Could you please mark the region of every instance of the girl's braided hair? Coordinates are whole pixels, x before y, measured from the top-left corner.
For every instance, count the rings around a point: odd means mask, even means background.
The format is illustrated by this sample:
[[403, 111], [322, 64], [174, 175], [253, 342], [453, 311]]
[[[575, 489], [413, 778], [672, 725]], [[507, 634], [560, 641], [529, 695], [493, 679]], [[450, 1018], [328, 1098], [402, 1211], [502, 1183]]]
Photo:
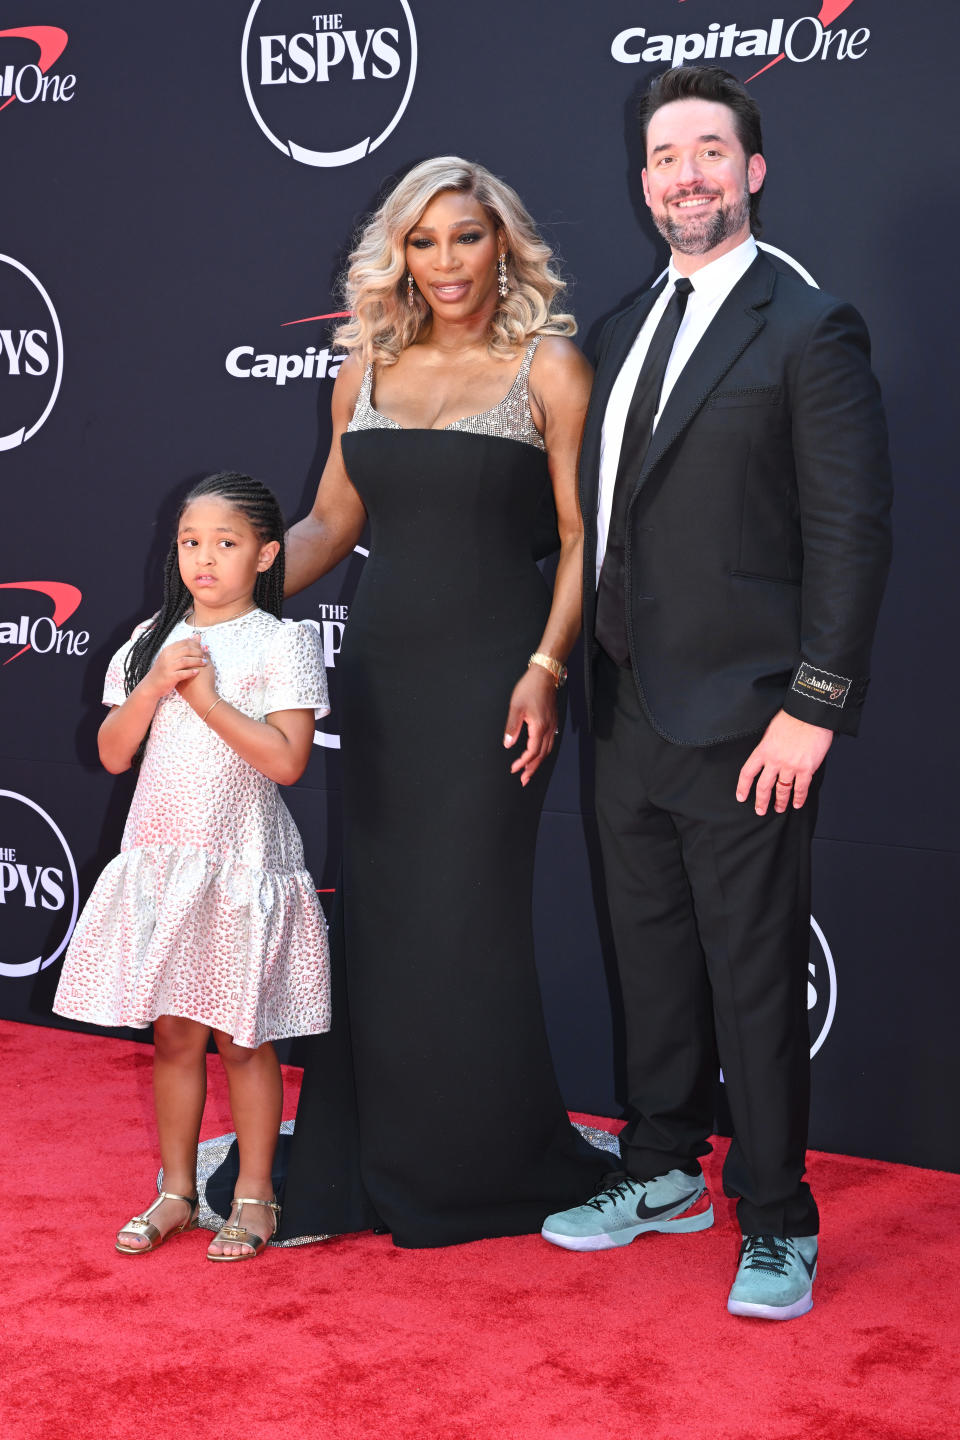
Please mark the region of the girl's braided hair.
[[[192, 598], [180, 575], [178, 537], [179, 524], [186, 509], [196, 499], [216, 496], [244, 515], [262, 543], [280, 541], [280, 549], [271, 567], [257, 575], [252, 597], [259, 608], [280, 619], [284, 584], [284, 521], [277, 499], [263, 483], [245, 474], [223, 471], [206, 477], [190, 490], [181, 504], [165, 564], [163, 602], [149, 628], [138, 635], [127, 655], [125, 666], [125, 688], [128, 695], [146, 675], [172, 629], [191, 607]], [[137, 758], [143, 755], [141, 746]]]

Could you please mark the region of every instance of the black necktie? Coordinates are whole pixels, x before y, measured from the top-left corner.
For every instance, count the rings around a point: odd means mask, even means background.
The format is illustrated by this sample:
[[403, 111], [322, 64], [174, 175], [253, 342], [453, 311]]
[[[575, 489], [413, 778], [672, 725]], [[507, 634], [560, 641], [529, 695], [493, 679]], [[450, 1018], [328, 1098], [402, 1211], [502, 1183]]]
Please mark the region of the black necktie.
[[690, 279], [680, 277], [651, 339], [637, 382], [626, 418], [614, 490], [609, 529], [598, 588], [595, 627], [595, 638], [611, 658], [621, 665], [629, 665], [629, 648], [626, 625], [625, 564], [626, 520], [633, 483], [649, 447], [665, 374], [692, 287]]

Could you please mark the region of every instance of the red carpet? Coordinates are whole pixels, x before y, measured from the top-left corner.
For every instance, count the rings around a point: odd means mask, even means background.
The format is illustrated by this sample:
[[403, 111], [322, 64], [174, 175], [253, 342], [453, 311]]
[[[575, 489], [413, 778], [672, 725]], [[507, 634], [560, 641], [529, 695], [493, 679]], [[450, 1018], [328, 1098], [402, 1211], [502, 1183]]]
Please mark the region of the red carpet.
[[[717, 1156], [707, 1163], [719, 1223], [701, 1236], [649, 1236], [622, 1250], [590, 1256], [568, 1255], [532, 1237], [422, 1252], [396, 1250], [386, 1238], [365, 1234], [300, 1249], [274, 1250], [242, 1266], [214, 1266], [203, 1260], [208, 1231], [181, 1237], [142, 1261], [115, 1255], [111, 1232], [152, 1197], [155, 1172], [149, 1047], [0, 1021], [4, 1316], [0, 1400], [3, 1440], [134, 1440], [250, 1440], [257, 1434], [288, 1440], [702, 1440], [951, 1440], [959, 1436], [960, 1176], [816, 1154], [809, 1167], [823, 1214], [822, 1270], [811, 1315], [783, 1325], [732, 1319], [723, 1308], [739, 1245], [730, 1204], [721, 1197]], [[231, 1129], [219, 1064], [212, 1059], [205, 1137]], [[286, 1115], [294, 1112], [298, 1072], [290, 1071]]]

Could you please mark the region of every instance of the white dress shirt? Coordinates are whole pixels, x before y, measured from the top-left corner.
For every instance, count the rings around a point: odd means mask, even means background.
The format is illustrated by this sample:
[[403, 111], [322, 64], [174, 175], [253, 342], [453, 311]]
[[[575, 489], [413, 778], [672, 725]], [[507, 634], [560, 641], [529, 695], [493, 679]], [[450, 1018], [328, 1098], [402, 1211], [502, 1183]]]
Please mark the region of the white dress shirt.
[[[596, 575], [598, 584], [608, 536], [615, 483], [628, 411], [651, 339], [674, 292], [675, 282], [680, 276], [671, 258], [666, 285], [646, 319], [613, 385], [605, 412], [601, 438], [600, 471], [597, 523]], [[690, 278], [693, 286], [665, 373], [658, 410], [653, 422], [654, 430], [667, 400], [678, 378], [723, 302], [756, 258], [757, 246], [752, 234], [742, 244], [696, 271]]]

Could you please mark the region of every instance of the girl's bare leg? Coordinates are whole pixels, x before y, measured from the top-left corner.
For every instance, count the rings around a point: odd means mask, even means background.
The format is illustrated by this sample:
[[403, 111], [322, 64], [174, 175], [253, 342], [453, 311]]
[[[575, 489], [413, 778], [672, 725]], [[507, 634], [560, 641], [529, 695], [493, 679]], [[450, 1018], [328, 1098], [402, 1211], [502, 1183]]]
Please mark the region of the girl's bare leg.
[[[211, 1028], [181, 1017], [161, 1016], [154, 1023], [155, 1050], [153, 1076], [155, 1108], [164, 1176], [163, 1189], [190, 1198], [196, 1194], [197, 1147], [206, 1093], [206, 1047]], [[150, 1218], [163, 1235], [183, 1221], [188, 1211], [181, 1201], [164, 1201]], [[122, 1243], [130, 1248], [148, 1248], [147, 1239], [129, 1231], [121, 1231]]]
[[[282, 1076], [273, 1045], [267, 1042], [255, 1049], [238, 1046], [226, 1033], [214, 1030], [214, 1037], [227, 1074], [232, 1115], [238, 1138], [239, 1172], [234, 1193], [238, 1196], [271, 1201], [274, 1197], [271, 1173], [282, 1115]], [[267, 1239], [273, 1234], [272, 1213], [261, 1206], [246, 1206], [242, 1218], [243, 1227]], [[250, 1248], [238, 1242], [214, 1241], [208, 1249], [211, 1254], [241, 1255]]]

